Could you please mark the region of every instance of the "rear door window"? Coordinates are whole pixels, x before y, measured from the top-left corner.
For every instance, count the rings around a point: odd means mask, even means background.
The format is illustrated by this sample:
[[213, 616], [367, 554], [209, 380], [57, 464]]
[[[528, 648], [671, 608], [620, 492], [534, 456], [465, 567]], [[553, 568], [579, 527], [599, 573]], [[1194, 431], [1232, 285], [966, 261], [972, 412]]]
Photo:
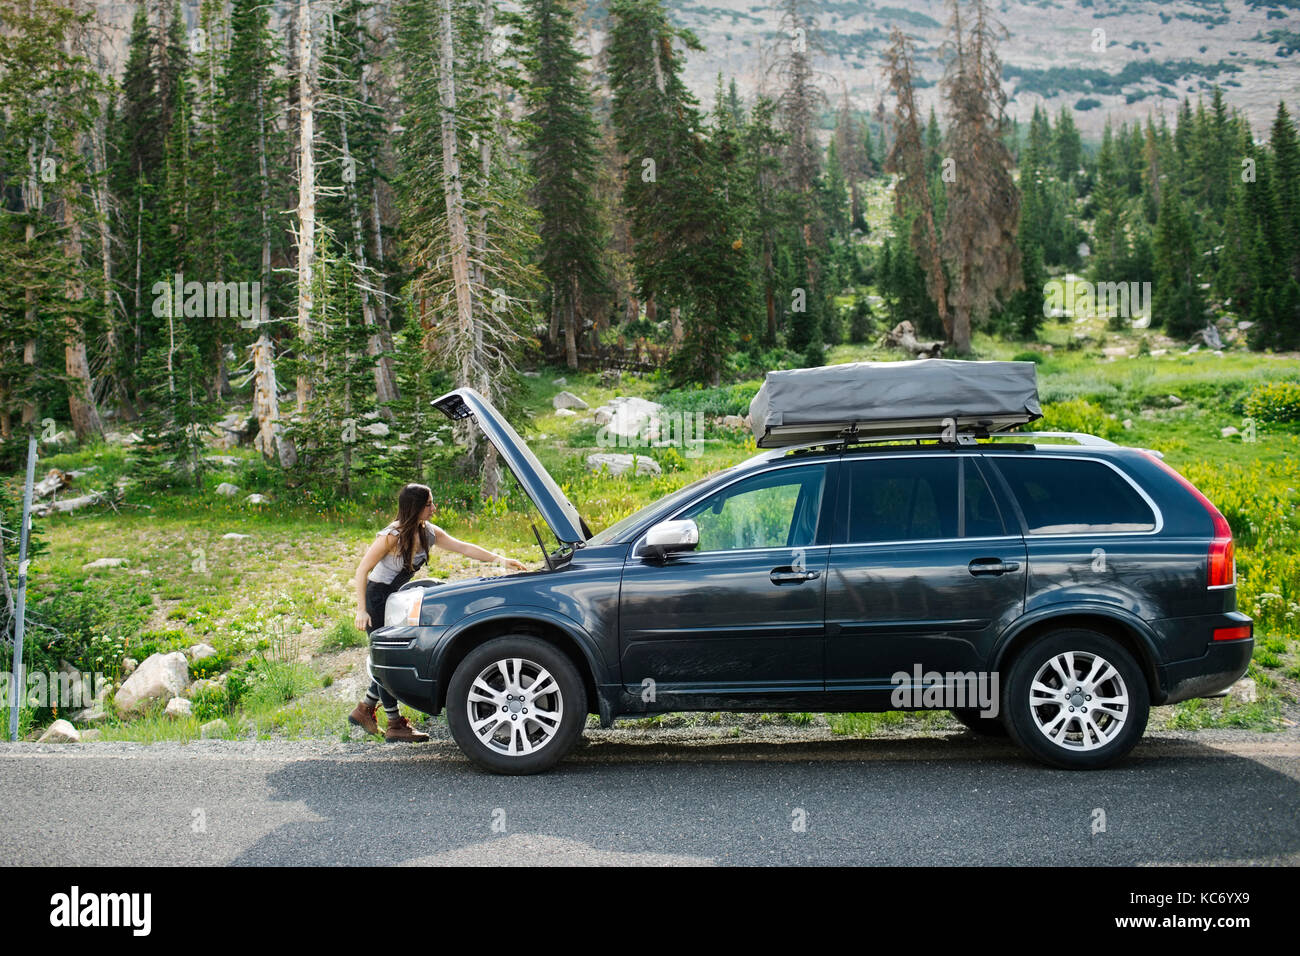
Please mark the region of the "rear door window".
[[985, 461], [992, 461], [1007, 481], [1025, 518], [1028, 533], [1033, 535], [1150, 532], [1156, 529], [1156, 517], [1151, 507], [1128, 481], [1107, 464], [1084, 459], [989, 456]]
[[846, 500], [842, 503], [839, 542], [849, 544], [1003, 536], [1005, 530], [998, 506], [975, 461], [968, 458], [870, 458], [847, 463]]

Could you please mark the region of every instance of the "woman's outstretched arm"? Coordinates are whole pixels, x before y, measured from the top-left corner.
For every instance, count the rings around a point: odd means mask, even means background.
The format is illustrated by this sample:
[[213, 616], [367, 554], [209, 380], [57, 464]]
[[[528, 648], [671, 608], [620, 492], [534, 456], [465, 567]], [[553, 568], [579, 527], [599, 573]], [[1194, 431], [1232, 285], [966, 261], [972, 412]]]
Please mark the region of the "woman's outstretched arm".
[[487, 550], [475, 544], [458, 540], [448, 534], [443, 530], [434, 526], [436, 532], [435, 545], [442, 548], [480, 561], [501, 563], [515, 570], [527, 570], [526, 565], [516, 559], [502, 556]]

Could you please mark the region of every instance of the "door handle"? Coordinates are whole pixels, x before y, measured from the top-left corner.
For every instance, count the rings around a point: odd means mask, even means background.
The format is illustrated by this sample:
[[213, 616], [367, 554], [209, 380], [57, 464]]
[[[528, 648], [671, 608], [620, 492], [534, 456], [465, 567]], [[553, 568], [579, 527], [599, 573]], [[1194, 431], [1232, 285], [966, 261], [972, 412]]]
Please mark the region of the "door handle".
[[969, 571], [973, 576], [992, 575], [1017, 572], [1020, 568], [1020, 563], [1015, 561], [1004, 561], [998, 558], [982, 558], [972, 560], [967, 567]]
[[816, 579], [820, 577], [820, 570], [811, 570], [797, 571], [792, 567], [779, 567], [772, 570], [770, 574], [770, 580], [775, 584], [793, 584]]

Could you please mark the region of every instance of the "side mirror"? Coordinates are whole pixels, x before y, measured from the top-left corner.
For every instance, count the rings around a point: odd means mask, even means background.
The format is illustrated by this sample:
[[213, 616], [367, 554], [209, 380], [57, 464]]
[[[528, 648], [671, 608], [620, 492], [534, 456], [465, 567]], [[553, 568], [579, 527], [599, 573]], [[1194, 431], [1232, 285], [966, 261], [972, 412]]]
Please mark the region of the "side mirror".
[[661, 521], [651, 527], [647, 533], [645, 542], [638, 553], [661, 559], [671, 552], [692, 550], [698, 545], [699, 539], [698, 527], [692, 519]]

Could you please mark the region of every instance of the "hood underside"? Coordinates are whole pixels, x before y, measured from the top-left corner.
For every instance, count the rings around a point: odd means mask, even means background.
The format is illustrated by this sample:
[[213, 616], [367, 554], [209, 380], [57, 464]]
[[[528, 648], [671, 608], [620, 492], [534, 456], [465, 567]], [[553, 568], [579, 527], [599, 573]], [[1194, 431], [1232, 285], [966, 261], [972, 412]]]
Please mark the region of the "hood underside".
[[432, 404], [454, 422], [471, 416], [523, 488], [561, 544], [577, 547], [591, 535], [577, 510], [523, 440], [491, 403], [473, 388], [463, 387], [432, 400]]

